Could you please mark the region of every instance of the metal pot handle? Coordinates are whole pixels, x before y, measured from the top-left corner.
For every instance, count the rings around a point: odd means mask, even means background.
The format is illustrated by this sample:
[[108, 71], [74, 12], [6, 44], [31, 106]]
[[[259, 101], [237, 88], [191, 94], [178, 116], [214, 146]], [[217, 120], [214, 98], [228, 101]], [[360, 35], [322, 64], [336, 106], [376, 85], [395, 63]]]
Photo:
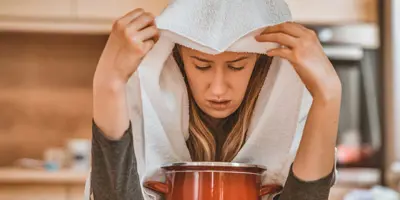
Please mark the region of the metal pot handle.
[[161, 182], [153, 181], [147, 181], [144, 183], [144, 187], [145, 187], [152, 190], [160, 193], [167, 194], [169, 193], [169, 188], [167, 184]]
[[278, 185], [274, 185], [270, 184], [272, 185], [267, 185], [261, 186], [260, 193], [260, 197], [267, 195], [276, 193], [280, 192], [283, 188], [282, 186]]

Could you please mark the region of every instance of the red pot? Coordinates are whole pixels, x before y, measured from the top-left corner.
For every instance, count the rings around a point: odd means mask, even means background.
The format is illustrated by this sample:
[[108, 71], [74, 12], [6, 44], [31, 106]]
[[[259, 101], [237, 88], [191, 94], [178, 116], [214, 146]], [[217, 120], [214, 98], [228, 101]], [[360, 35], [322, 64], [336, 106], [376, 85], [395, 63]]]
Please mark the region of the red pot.
[[261, 185], [261, 174], [267, 169], [261, 166], [238, 163], [210, 162], [189, 162], [187, 163], [175, 163], [161, 167], [165, 170], [166, 176], [166, 183], [151, 181], [145, 182], [144, 186], [164, 195], [165, 200], [260, 200], [264, 195], [277, 193], [283, 188], [278, 185]]

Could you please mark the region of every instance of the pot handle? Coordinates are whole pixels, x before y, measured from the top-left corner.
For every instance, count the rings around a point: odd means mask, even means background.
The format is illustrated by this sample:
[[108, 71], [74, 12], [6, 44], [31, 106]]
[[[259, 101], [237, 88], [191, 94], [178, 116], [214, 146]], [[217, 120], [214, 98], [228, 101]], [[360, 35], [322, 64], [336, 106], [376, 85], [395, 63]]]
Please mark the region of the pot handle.
[[267, 195], [276, 193], [280, 192], [283, 188], [282, 186], [278, 185], [274, 185], [270, 184], [272, 185], [267, 185], [261, 186], [260, 193], [260, 197]]
[[152, 190], [160, 193], [167, 194], [169, 193], [169, 188], [167, 184], [161, 182], [153, 181], [147, 181], [144, 183], [144, 187], [145, 187]]

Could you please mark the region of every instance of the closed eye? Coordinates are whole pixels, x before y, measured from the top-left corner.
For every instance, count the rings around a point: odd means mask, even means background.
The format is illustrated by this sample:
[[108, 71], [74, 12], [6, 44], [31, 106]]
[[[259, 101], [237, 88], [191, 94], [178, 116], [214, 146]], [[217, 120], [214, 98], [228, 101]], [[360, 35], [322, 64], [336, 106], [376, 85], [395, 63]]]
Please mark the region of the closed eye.
[[244, 69], [244, 65], [243, 67], [234, 67], [230, 65], [227, 66], [232, 70], [236, 71], [240, 71], [240, 70]]
[[207, 70], [208, 69], [212, 67], [210, 66], [203, 66], [205, 67], [201, 66], [197, 66], [196, 64], [196, 67], [195, 65], [196, 69], [203, 71]]

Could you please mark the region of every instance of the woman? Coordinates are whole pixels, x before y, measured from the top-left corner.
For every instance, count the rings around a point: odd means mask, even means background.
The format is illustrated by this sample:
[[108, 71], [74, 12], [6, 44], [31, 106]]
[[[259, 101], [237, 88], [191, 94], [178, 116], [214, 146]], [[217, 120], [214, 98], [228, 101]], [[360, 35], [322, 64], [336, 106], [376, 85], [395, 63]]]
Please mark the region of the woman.
[[[178, 45], [174, 47], [174, 59], [180, 68], [189, 93], [189, 107], [190, 111], [189, 136], [186, 142], [192, 161], [232, 161], [246, 142], [246, 134], [262, 84], [267, 77], [273, 57], [280, 57], [288, 60], [293, 66], [298, 75], [313, 97], [313, 102], [310, 109], [298, 150], [282, 193], [279, 200], [295, 199], [300, 200], [327, 199], [334, 174], [336, 133], [337, 133], [341, 94], [341, 85], [335, 70], [325, 55], [315, 33], [298, 24], [287, 22], [266, 28], [261, 34], [254, 38], [259, 42], [276, 42], [286, 47], [272, 49], [265, 54], [225, 52], [217, 55], [212, 55]], [[152, 48], [159, 36], [158, 30], [154, 22], [155, 17], [139, 8], [116, 21], [112, 32], [98, 64], [94, 80], [93, 164], [92, 168], [91, 189], [94, 200], [111, 199], [142, 199], [141, 185], [138, 176], [131, 129], [134, 128], [135, 122], [129, 119], [125, 87], [129, 79], [136, 70], [144, 57]]]

